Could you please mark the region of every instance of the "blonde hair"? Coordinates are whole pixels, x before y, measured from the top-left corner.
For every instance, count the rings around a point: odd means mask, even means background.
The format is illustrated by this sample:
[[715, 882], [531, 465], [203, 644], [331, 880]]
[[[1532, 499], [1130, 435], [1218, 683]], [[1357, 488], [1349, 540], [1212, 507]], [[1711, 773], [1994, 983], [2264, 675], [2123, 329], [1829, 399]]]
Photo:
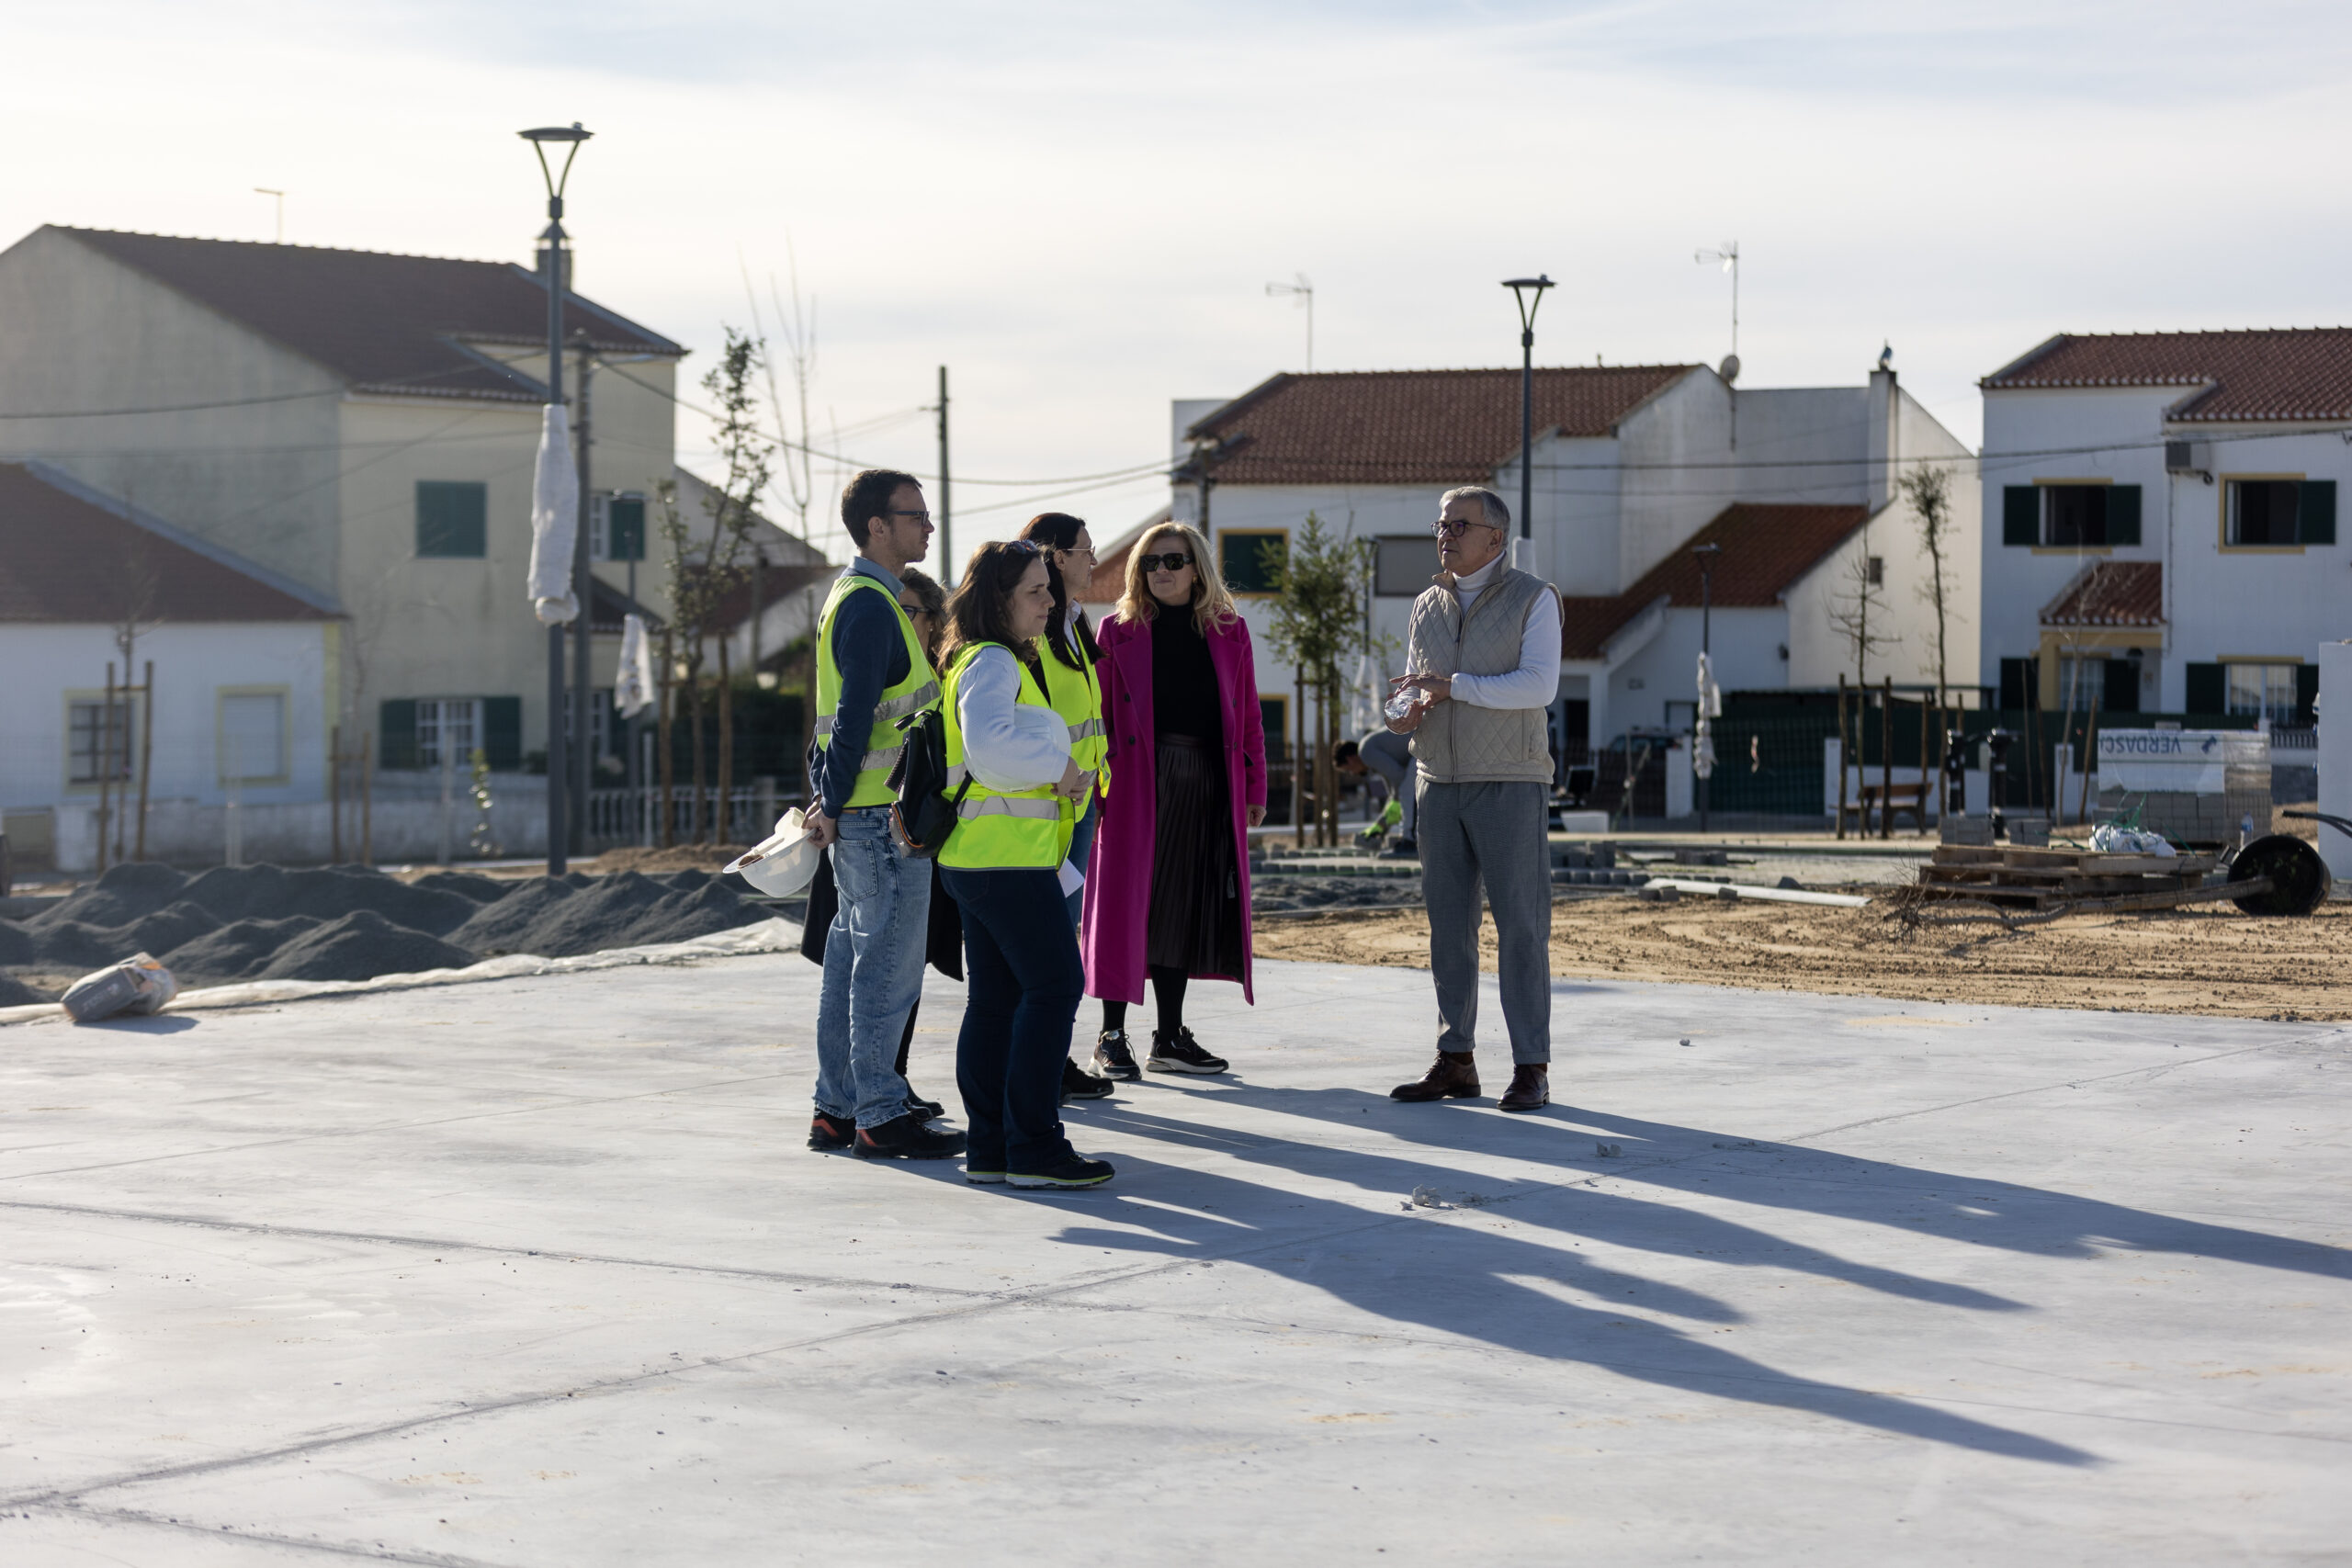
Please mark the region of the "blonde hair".
[[1117, 617], [1130, 623], [1150, 624], [1161, 607], [1150, 592], [1139, 562], [1145, 555], [1158, 553], [1157, 541], [1181, 537], [1192, 557], [1196, 576], [1192, 601], [1196, 628], [1204, 636], [1240, 618], [1239, 612], [1213, 559], [1208, 542], [1193, 526], [1170, 521], [1153, 525], [1127, 552], [1124, 574], [1124, 591], [1116, 607]]

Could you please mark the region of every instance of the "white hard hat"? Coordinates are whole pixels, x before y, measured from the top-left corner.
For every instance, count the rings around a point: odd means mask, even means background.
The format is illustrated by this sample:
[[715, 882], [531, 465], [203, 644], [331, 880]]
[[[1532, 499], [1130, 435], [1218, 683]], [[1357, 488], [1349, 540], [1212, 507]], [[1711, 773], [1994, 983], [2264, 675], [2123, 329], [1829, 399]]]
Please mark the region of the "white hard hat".
[[802, 811], [797, 807], [787, 810], [777, 821], [772, 835], [724, 868], [725, 872], [739, 874], [759, 892], [773, 897], [791, 897], [802, 892], [813, 879], [822, 851], [805, 837], [806, 826]]

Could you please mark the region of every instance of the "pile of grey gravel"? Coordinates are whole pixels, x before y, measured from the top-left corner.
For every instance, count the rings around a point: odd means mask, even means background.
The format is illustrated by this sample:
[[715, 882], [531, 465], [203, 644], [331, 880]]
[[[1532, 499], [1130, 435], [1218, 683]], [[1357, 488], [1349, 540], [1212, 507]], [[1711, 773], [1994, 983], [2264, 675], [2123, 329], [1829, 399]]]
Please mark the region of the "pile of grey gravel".
[[82, 973], [143, 951], [162, 960], [187, 987], [263, 979], [354, 980], [467, 964], [509, 953], [557, 957], [687, 940], [759, 922], [770, 916], [736, 879], [693, 869], [653, 877], [633, 873], [512, 880], [449, 871], [406, 883], [368, 867], [351, 865], [297, 870], [266, 865], [211, 869], [192, 876], [160, 863], [136, 863], [111, 868], [97, 880], [26, 919], [0, 920], [0, 1007], [55, 999], [52, 993], [11, 977], [7, 970]]
[[1284, 875], [1252, 879], [1251, 904], [1253, 914], [1279, 913], [1328, 908], [1370, 908], [1420, 906], [1423, 901], [1422, 884], [1419, 876]]

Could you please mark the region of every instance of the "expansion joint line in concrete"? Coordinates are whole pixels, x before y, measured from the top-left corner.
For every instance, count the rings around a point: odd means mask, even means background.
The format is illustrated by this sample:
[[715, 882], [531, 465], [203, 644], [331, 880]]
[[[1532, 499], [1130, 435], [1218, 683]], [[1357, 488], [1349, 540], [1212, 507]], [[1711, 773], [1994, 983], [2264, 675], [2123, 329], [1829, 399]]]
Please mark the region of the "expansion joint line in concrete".
[[567, 1097], [538, 1105], [518, 1106], [413, 1121], [375, 1123], [120, 1160], [0, 1175], [0, 1181], [12, 1181], [233, 1154], [339, 1138], [362, 1137], [481, 1121], [582, 1110], [805, 1077], [805, 1070], [789, 1073], [762, 1074], [606, 1097]]
[[485, 1560], [446, 1553], [403, 1551], [384, 1546], [319, 1540], [232, 1526], [209, 1526], [138, 1509], [96, 1507], [70, 1502], [43, 1506], [34, 1510], [96, 1522], [136, 1525], [207, 1540], [247, 1542], [340, 1558], [420, 1565], [424, 1568], [505, 1568]]

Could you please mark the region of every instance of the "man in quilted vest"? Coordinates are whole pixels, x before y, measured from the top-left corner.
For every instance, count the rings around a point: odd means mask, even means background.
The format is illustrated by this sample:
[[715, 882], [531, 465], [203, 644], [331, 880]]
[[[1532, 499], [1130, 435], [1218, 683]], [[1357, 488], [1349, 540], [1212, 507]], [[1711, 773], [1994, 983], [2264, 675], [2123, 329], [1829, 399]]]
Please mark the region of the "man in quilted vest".
[[1408, 673], [1393, 683], [1414, 694], [1413, 706], [1388, 728], [1409, 736], [1418, 770], [1418, 834], [1441, 1031], [1437, 1060], [1422, 1079], [1393, 1089], [1397, 1100], [1421, 1102], [1481, 1094], [1475, 1061], [1481, 886], [1498, 928], [1500, 999], [1515, 1069], [1498, 1109], [1524, 1113], [1548, 1104], [1550, 873], [1545, 816], [1554, 771], [1545, 719], [1560, 682], [1562, 608], [1552, 584], [1505, 563], [1511, 516], [1495, 491], [1473, 486], [1447, 492], [1436, 529], [1442, 570], [1413, 604], [1408, 637]]

